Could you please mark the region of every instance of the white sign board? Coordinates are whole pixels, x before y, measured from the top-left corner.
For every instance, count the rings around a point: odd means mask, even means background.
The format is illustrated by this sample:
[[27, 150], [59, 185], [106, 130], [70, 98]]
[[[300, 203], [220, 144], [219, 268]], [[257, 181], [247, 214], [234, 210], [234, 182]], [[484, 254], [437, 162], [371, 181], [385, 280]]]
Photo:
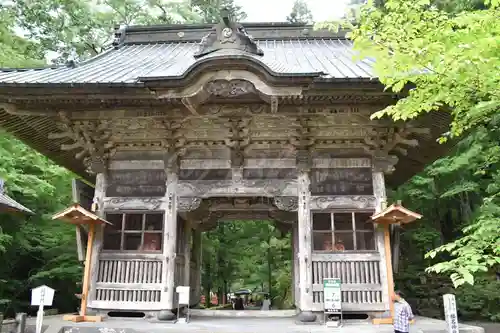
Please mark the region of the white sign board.
[[176, 287], [176, 291], [178, 294], [178, 303], [181, 304], [185, 305], [189, 305], [190, 293], [190, 287], [188, 286], [178, 286]]
[[43, 285], [38, 287], [31, 290], [31, 305], [34, 306], [52, 306], [55, 290], [45, 285]]
[[443, 294], [444, 310], [445, 318], [447, 326], [447, 332], [450, 333], [459, 333], [458, 320], [457, 316], [455, 296], [452, 294], [445, 294], [444, 296]]
[[342, 311], [341, 286], [341, 279], [337, 278], [326, 278], [323, 280], [324, 296], [324, 308], [325, 312], [330, 313], [337, 313]]

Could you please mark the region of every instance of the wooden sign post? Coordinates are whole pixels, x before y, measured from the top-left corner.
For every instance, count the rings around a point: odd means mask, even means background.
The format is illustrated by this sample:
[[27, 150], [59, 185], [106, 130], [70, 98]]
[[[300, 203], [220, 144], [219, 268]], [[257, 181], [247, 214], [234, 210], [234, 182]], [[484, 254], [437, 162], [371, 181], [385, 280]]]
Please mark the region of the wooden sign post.
[[376, 223], [382, 227], [384, 238], [384, 245], [386, 268], [388, 290], [390, 313], [390, 318], [377, 318], [373, 319], [373, 324], [392, 324], [394, 316], [394, 305], [391, 299], [391, 296], [394, 291], [394, 285], [390, 239], [390, 231], [389, 226], [392, 224], [405, 224], [410, 223], [423, 216], [404, 208], [399, 202], [388, 207], [381, 212], [376, 214], [371, 217], [372, 222]]
[[55, 290], [45, 285], [43, 285], [38, 287], [31, 290], [31, 306], [40, 306], [37, 313], [36, 324], [36, 333], [42, 333], [43, 322], [44, 310], [44, 306], [52, 306]]
[[89, 322], [98, 322], [102, 321], [102, 316], [87, 316], [88, 297], [90, 281], [90, 272], [92, 265], [91, 259], [92, 257], [92, 251], [95, 235], [95, 231], [96, 225], [107, 224], [111, 224], [77, 204], [74, 205], [61, 212], [54, 215], [52, 219], [57, 219], [69, 223], [79, 225], [88, 224], [88, 234], [86, 254], [82, 290], [80, 314], [78, 315], [67, 315], [62, 318], [65, 320], [76, 322], [88, 321]]

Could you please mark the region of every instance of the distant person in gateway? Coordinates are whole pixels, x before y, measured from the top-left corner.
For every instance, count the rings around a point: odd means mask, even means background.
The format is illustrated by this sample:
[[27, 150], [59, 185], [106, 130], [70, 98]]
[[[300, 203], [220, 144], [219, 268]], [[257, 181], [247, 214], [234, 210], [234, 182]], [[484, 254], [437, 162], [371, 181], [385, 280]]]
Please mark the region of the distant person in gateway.
[[400, 291], [395, 291], [392, 296], [392, 300], [394, 303], [394, 321], [393, 319], [394, 331], [396, 333], [409, 333], [410, 329], [409, 330], [410, 323], [414, 318], [411, 307], [404, 299]]

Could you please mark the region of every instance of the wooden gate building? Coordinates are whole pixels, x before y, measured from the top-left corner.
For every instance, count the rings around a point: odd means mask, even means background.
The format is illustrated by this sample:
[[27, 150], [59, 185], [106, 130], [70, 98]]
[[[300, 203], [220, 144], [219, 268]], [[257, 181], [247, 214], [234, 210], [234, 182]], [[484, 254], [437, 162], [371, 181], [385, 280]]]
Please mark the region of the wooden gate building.
[[396, 123], [386, 119], [370, 120], [371, 114], [395, 102], [398, 96], [384, 90], [372, 71], [373, 59], [353, 60], [352, 43], [342, 35], [301, 25], [285, 24], [246, 24], [245, 28], [226, 19], [214, 26], [197, 25], [137, 26], [117, 30], [113, 48], [85, 62], [54, 68], [2, 70], [0, 74], [0, 126], [95, 187], [90, 194], [79, 187], [83, 200], [90, 197], [96, 212], [113, 224], [98, 228], [92, 257], [89, 309], [103, 313], [110, 311], [140, 311], [168, 319], [175, 306], [175, 286], [190, 284], [195, 303], [200, 294], [201, 232], [214, 226], [217, 221], [236, 219], [272, 219], [283, 231], [292, 230], [294, 251], [293, 273], [295, 304], [302, 313], [301, 320], [314, 320], [312, 313], [323, 310], [322, 279], [328, 277], [341, 277], [343, 305], [346, 311], [382, 314], [389, 309], [386, 263], [382, 233], [368, 221], [372, 214], [381, 210], [386, 199], [385, 187], [401, 184], [442, 152], [435, 139], [447, 124], [447, 118], [437, 112], [412, 123]]

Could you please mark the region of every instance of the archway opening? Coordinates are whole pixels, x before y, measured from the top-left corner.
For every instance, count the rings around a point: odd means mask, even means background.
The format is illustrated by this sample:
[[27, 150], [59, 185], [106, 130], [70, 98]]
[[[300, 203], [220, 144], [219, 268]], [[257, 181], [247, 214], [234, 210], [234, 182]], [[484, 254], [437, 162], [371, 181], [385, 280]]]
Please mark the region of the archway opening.
[[290, 310], [295, 309], [292, 257], [293, 259], [291, 224], [287, 226], [271, 220], [225, 220], [221, 218], [213, 228], [204, 232], [202, 238], [202, 293], [200, 303], [200, 308], [215, 310]]

